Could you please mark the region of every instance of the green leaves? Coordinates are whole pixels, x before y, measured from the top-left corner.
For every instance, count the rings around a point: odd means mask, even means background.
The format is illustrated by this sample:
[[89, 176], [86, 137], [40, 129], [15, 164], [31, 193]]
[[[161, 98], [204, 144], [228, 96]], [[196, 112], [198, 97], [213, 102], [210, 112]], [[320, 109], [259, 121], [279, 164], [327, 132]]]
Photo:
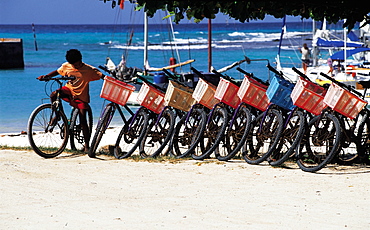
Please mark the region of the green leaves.
[[[177, 23], [184, 19], [185, 14], [188, 19], [192, 19], [197, 22], [201, 21], [205, 18], [215, 18], [216, 14], [220, 12], [242, 22], [253, 20], [262, 20], [267, 15], [271, 15], [277, 18], [281, 18], [286, 15], [299, 16], [303, 18], [311, 18], [317, 20], [322, 20], [325, 18], [330, 23], [335, 23], [340, 20], [347, 19], [345, 24], [350, 30], [354, 26], [356, 22], [361, 22], [365, 17], [368, 23], [370, 19], [368, 15], [370, 9], [364, 5], [359, 4], [349, 0], [334, 1], [322, 0], [299, 1], [283, 0], [275, 1], [253, 0], [221, 0], [217, 1], [205, 0], [184, 0], [176, 1], [162, 0], [158, 1], [148, 0], [130, 0], [130, 2], [138, 4], [137, 10], [145, 10], [149, 16], [153, 16], [157, 10], [169, 10], [174, 17], [174, 21]], [[104, 2], [108, 1], [112, 1], [112, 7], [116, 7], [116, 0], [104, 0]]]

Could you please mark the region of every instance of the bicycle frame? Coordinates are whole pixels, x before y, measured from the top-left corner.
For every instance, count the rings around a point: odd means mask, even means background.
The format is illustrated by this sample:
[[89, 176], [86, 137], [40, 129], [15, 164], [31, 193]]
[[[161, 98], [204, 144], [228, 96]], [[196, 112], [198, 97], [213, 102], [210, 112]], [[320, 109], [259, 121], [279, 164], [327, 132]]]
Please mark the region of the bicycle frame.
[[[105, 128], [109, 128], [108, 127], [112, 120], [116, 110], [118, 110], [119, 113], [125, 125], [128, 122], [121, 108], [121, 106], [113, 102], [112, 102], [105, 106], [105, 107], [102, 111], [100, 117], [102, 116], [108, 107], [109, 104], [111, 104], [113, 108], [113, 110], [112, 114], [107, 123]], [[135, 119], [137, 115], [140, 110], [140, 109], [135, 113], [126, 105], [124, 105], [125, 110], [129, 112], [132, 117], [133, 115]], [[129, 130], [131, 126], [132, 126], [134, 119], [132, 119], [129, 125]], [[100, 124], [101, 120], [100, 119], [98, 124]]]

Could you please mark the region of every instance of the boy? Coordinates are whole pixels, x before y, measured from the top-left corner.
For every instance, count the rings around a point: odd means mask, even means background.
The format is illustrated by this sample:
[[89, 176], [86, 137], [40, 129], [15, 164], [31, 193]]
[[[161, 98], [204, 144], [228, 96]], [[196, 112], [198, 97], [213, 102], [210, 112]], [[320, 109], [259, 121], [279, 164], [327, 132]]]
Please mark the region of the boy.
[[[99, 70], [89, 65], [82, 62], [82, 56], [79, 50], [75, 49], [71, 49], [66, 52], [66, 58], [67, 62], [63, 64], [57, 70], [53, 71], [46, 75], [39, 76], [37, 79], [49, 78], [59, 75], [57, 74], [64, 76], [75, 77], [75, 79], [68, 82], [61, 89], [60, 97], [64, 100], [70, 103], [70, 105], [78, 109], [82, 129], [85, 142], [83, 151], [88, 152], [89, 148], [90, 134], [89, 129], [87, 123], [86, 113], [89, 108], [90, 97], [89, 92], [89, 82], [101, 79], [105, 77]], [[50, 96], [52, 104], [56, 99], [56, 93], [57, 92], [53, 91]]]

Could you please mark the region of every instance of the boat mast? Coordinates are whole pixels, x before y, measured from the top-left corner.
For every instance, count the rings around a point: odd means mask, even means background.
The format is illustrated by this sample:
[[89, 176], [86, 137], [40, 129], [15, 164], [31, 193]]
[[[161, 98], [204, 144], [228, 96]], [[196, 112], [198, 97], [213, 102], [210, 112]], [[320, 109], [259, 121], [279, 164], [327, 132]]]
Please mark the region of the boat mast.
[[212, 26], [211, 19], [208, 19], [208, 71], [211, 72], [212, 64]]
[[148, 19], [147, 14], [148, 13], [144, 12], [144, 69], [147, 69], [149, 67], [148, 58]]

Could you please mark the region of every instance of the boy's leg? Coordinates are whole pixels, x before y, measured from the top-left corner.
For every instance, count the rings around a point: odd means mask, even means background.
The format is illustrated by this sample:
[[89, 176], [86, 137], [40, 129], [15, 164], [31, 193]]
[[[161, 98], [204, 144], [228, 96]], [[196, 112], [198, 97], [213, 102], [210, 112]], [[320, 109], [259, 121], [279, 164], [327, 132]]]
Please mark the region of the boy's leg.
[[84, 148], [83, 151], [86, 152], [89, 150], [90, 134], [89, 128], [87, 122], [87, 118], [86, 113], [87, 115], [87, 109], [79, 109], [79, 114], [80, 122], [84, 138], [85, 142]]

